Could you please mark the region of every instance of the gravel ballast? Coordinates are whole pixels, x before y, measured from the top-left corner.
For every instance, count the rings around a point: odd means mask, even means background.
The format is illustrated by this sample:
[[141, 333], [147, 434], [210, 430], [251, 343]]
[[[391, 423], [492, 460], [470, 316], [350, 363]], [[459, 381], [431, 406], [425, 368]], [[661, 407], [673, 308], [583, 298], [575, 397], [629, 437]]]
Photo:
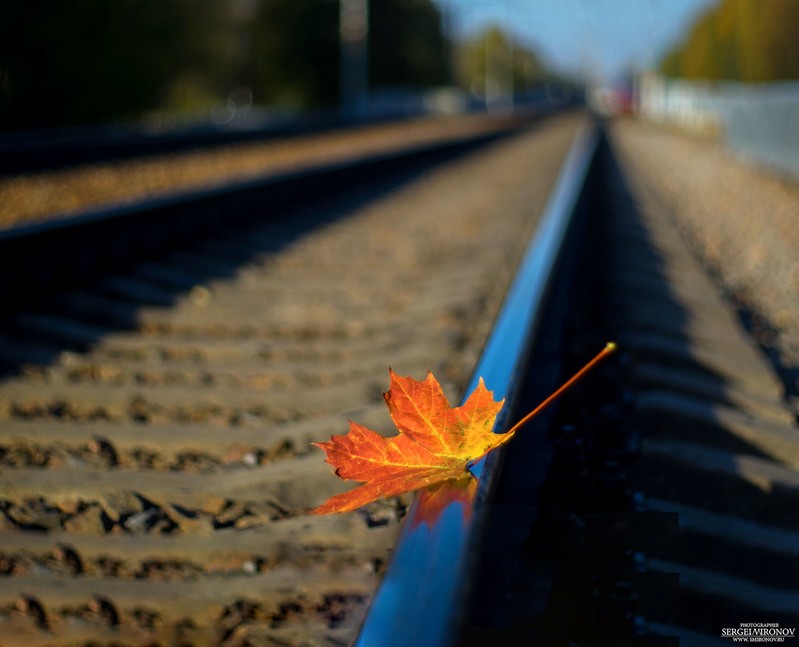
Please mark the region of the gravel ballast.
[[[320, 450], [310, 445], [347, 432], [349, 418], [389, 435], [395, 433], [381, 394], [388, 386], [388, 369], [420, 379], [432, 369], [453, 403], [465, 388], [514, 270], [537, 224], [582, 117], [574, 114], [543, 119], [528, 130], [412, 175], [394, 175], [318, 195], [280, 215], [265, 203], [263, 221], [131, 269], [129, 278], [90, 295], [69, 293], [43, 311], [15, 314], [28, 333], [22, 344], [0, 337], [0, 350], [36, 351], [53, 331], [76, 342], [96, 328], [95, 307], [113, 316], [116, 303], [135, 307], [135, 325], [101, 331], [85, 352], [69, 344], [49, 361], [0, 382], [0, 456], [5, 460], [0, 524], [0, 558], [6, 575], [0, 591], [0, 643], [11, 645], [107, 643], [349, 645], [389, 558], [411, 494], [375, 502], [356, 512], [329, 516], [308, 516], [305, 511], [353, 485], [335, 477]], [[179, 273], [188, 279], [169, 305], [141, 302], [135, 286], [158, 287], [158, 278]]]
[[719, 281], [729, 298], [742, 310], [762, 345], [771, 350], [782, 371], [788, 396], [795, 396], [799, 390], [799, 186], [748, 164], [732, 155], [721, 143], [698, 139], [631, 120], [619, 120], [610, 125], [610, 137], [625, 167], [650, 189], [675, 220], [682, 234]]

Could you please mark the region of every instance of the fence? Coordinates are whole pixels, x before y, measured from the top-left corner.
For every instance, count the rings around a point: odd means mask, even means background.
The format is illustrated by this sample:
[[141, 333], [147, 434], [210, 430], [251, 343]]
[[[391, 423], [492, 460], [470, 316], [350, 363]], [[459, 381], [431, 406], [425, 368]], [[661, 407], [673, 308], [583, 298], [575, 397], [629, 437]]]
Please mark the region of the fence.
[[638, 85], [638, 110], [643, 117], [653, 122], [669, 124], [699, 132], [720, 134], [730, 148], [743, 157], [799, 179], [799, 81], [760, 84], [718, 83], [665, 79], [658, 76], [650, 75], [642, 78]]

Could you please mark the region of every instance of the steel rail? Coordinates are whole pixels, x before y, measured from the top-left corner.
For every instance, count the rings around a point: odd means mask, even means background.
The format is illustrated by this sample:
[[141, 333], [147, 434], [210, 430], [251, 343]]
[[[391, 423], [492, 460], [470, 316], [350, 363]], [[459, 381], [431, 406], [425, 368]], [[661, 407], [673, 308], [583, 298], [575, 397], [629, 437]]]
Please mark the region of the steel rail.
[[[48, 129], [0, 133], [0, 177], [74, 167], [79, 165], [131, 159], [203, 149], [209, 149], [243, 143], [263, 142], [271, 140], [346, 131], [347, 129], [400, 123], [432, 114], [422, 110], [404, 110], [389, 114], [365, 115], [342, 114], [337, 112], [319, 112], [300, 118], [293, 117], [251, 118], [224, 124], [197, 124], [156, 131], [152, 127], [132, 125], [114, 125]], [[517, 107], [516, 113], [544, 114], [576, 103], [576, 99], [561, 101], [541, 97]]]
[[0, 176], [9, 176], [33, 172], [40, 172], [102, 162], [115, 161], [218, 147], [241, 143], [261, 142], [276, 139], [334, 132], [356, 127], [397, 122], [408, 119], [413, 115], [386, 119], [350, 117], [331, 113], [327, 114], [311, 115], [304, 119], [277, 118], [264, 122], [193, 125], [155, 132], [144, 126], [101, 126], [66, 129], [43, 130], [0, 134]]
[[[443, 647], [452, 644], [457, 638], [468, 596], [470, 574], [486, 513], [486, 501], [499, 472], [503, 447], [472, 467], [477, 486], [470, 492], [454, 485], [433, 498], [417, 496], [409, 511], [389, 565], [368, 611], [355, 643], [358, 647]], [[471, 393], [481, 376], [496, 399], [513, 400], [519, 388], [520, 375], [526, 366], [529, 352], [536, 340], [548, 291], [553, 283], [579, 200], [598, 148], [599, 136], [596, 126], [586, 120], [576, 136], [545, 209], [541, 223], [524, 256], [466, 391]], [[500, 434], [509, 427], [508, 412], [511, 406], [504, 406], [493, 431]]]

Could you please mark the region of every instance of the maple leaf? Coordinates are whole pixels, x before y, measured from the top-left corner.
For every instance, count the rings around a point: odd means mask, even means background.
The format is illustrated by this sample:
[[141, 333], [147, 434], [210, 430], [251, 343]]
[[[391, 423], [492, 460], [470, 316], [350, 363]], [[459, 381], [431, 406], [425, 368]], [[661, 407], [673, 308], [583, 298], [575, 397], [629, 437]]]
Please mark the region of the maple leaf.
[[316, 514], [347, 512], [379, 498], [396, 495], [452, 479], [465, 478], [468, 463], [507, 441], [511, 435], [493, 433], [494, 422], [505, 401], [495, 402], [492, 393], [486, 389], [482, 379], [464, 404], [456, 409], [450, 406], [439, 383], [431, 372], [422, 382], [399, 376], [390, 370], [390, 389], [384, 396], [391, 416], [399, 431], [398, 435], [387, 438], [351, 420], [349, 433], [343, 436], [332, 436], [329, 442], [312, 443], [325, 451], [326, 461], [335, 468], [335, 473], [343, 479], [365, 482], [354, 489], [332, 497], [312, 512]]
[[[473, 462], [512, 438], [516, 431], [556, 398], [604, 357], [615, 350], [615, 344], [610, 344], [558, 389], [505, 433], [493, 433], [495, 420], [505, 401], [494, 401], [492, 393], [487, 390], [482, 379], [463, 405], [454, 409], [450, 406], [439, 383], [431, 372], [423, 382], [397, 375], [390, 369], [390, 387], [384, 398], [399, 434], [387, 438], [351, 420], [347, 435], [331, 436], [330, 441], [312, 444], [324, 450], [327, 462], [335, 468], [335, 474], [345, 480], [359, 481], [363, 484], [347, 492], [332, 496], [311, 513], [324, 514], [348, 512], [379, 498], [393, 496], [451, 480], [472, 479], [467, 467]], [[468, 484], [460, 483], [467, 490]]]

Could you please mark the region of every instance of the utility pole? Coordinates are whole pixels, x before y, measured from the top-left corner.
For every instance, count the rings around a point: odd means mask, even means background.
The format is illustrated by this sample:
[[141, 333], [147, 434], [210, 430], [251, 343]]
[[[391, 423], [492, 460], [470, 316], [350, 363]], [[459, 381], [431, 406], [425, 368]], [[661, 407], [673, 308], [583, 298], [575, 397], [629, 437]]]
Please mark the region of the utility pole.
[[340, 105], [343, 113], [352, 114], [365, 109], [368, 95], [368, 62], [369, 0], [339, 0], [340, 74]]

